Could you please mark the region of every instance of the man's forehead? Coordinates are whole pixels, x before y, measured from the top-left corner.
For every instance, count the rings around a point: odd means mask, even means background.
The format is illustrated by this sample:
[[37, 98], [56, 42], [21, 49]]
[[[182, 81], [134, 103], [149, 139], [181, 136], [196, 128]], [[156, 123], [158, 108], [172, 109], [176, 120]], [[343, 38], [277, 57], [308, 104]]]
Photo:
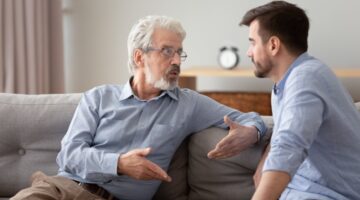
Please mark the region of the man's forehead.
[[258, 20], [254, 20], [250, 23], [249, 28], [250, 32], [253, 32], [254, 33], [258, 31], [259, 27], [259, 21]]
[[177, 49], [182, 48], [182, 39], [180, 35], [175, 32], [170, 30], [157, 28], [157, 29], [154, 30], [152, 42], [154, 46], [155, 45], [159, 47], [168, 47], [175, 48]]
[[249, 26], [249, 40], [252, 41], [258, 40], [260, 36], [259, 35], [259, 22], [256, 20], [255, 20], [251, 22]]

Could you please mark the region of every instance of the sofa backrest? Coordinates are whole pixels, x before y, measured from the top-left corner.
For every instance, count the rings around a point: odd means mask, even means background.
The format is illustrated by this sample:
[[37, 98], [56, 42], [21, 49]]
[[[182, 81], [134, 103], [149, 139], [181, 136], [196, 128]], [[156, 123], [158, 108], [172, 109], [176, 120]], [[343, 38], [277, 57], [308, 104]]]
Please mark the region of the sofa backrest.
[[[55, 161], [56, 156], [60, 149], [60, 142], [66, 131], [82, 94], [31, 95], [11, 94], [0, 93], [0, 197], [8, 197], [12, 196], [21, 189], [30, 186], [30, 177], [33, 172], [40, 170], [49, 175], [56, 175], [58, 167]], [[226, 190], [237, 190], [230, 187], [229, 182], [239, 180], [232, 177], [236, 170], [236, 174], [243, 173], [250, 178], [236, 184], [245, 191], [239, 193], [252, 194], [253, 188], [251, 180], [252, 174], [256, 166], [257, 161], [260, 157], [259, 152], [254, 149], [249, 149], [254, 153], [240, 155], [234, 158], [218, 161], [209, 162], [206, 156], [207, 148], [212, 148], [217, 141], [223, 136], [227, 134], [227, 131], [211, 128], [200, 133], [189, 139], [190, 147], [187, 146], [187, 142], [183, 143], [182, 148], [179, 148], [174, 158], [170, 167], [170, 174], [174, 179], [168, 187], [161, 187], [157, 194], [158, 199], [175, 199], [167, 197], [176, 197], [185, 193], [180, 199], [187, 199], [187, 195], [196, 199], [201, 196], [214, 195], [214, 190], [220, 193], [219, 198], [222, 197], [221, 190], [216, 190], [218, 183], [211, 187], [207, 184], [202, 184], [218, 179], [211, 176], [205, 176], [201, 174], [201, 170], [206, 170], [210, 173], [218, 174], [219, 169], [223, 169], [226, 178], [221, 179], [222, 183]], [[272, 120], [271, 116], [262, 116], [269, 129], [267, 135], [270, 135], [272, 126]], [[360, 102], [355, 104], [360, 112]], [[210, 137], [207, 135], [214, 135], [217, 137]], [[244, 170], [239, 171], [240, 167]], [[250, 159], [248, 155], [252, 155]]]
[[355, 103], [355, 106], [360, 113], [360, 102], [356, 102], [358, 103]]
[[0, 197], [7, 197], [11, 196], [21, 189], [30, 185], [30, 177], [32, 173], [38, 170], [44, 171], [47, 174], [53, 175], [57, 173], [58, 166], [55, 161], [56, 156], [59, 151], [61, 139], [66, 132], [80, 98], [82, 94], [64, 94], [42, 95], [32, 95], [8, 94], [0, 93]]

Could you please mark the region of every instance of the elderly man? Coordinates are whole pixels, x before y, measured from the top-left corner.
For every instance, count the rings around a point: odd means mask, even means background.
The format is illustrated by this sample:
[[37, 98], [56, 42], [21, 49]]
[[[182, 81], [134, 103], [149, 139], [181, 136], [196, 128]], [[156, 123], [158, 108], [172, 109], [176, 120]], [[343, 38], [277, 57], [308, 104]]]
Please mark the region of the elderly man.
[[293, 4], [282, 1], [274, 1], [248, 11], [243, 18], [241, 24], [249, 26], [249, 34], [250, 46], [247, 54], [252, 60], [255, 66], [255, 75], [259, 77], [270, 77], [275, 84], [272, 94], [272, 108], [274, 120], [274, 126], [270, 150], [263, 169], [263, 173], [258, 187], [252, 199], [256, 200], [287, 199], [292, 200], [309, 199], [326, 200], [335, 199], [339, 200], [360, 199], [360, 131], [360, 114], [356, 109], [351, 98], [329, 67], [307, 53], [308, 46], [307, 41], [309, 26], [309, 21], [305, 11]]
[[18, 193], [13, 199], [100, 199], [151, 199], [162, 181], [172, 181], [166, 172], [174, 153], [184, 138], [193, 133], [212, 126], [216, 126], [229, 129], [229, 134], [207, 155], [211, 158], [220, 158], [232, 156], [252, 145], [265, 133], [265, 127], [260, 117], [255, 113], [243, 113], [220, 104], [209, 98], [187, 89], [181, 89], [177, 87], [181, 62], [185, 60], [187, 56], [183, 49], [182, 43], [185, 37], [185, 32], [179, 22], [167, 17], [150, 16], [140, 20], [131, 30], [128, 40], [129, 66], [133, 75], [125, 85], [108, 85], [97, 87], [84, 93], [67, 132], [62, 141], [61, 150], [57, 158], [59, 169], [58, 176], [47, 176], [41, 173], [34, 174], [33, 186]]

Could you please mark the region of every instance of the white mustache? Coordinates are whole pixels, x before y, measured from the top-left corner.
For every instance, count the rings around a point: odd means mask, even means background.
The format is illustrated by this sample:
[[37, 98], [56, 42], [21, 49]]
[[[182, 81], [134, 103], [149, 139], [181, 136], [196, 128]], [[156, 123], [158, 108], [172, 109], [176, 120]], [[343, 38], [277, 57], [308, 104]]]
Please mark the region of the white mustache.
[[175, 72], [179, 74], [180, 74], [180, 67], [177, 65], [171, 65], [170, 69], [169, 67], [168, 70], [167, 69], [166, 74], [172, 73]]

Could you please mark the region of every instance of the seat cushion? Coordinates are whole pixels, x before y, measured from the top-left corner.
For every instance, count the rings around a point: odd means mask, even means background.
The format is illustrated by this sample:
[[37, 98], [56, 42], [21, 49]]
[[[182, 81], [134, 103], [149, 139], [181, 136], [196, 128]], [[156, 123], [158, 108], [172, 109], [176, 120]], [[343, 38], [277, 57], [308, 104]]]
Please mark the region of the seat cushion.
[[0, 94], [0, 184], [0, 197], [12, 196], [21, 189], [30, 186], [30, 177], [33, 172], [40, 170], [52, 176], [57, 173], [58, 167], [55, 160], [60, 148], [61, 139], [65, 134], [81, 96], [81, 94], [36, 95], [8, 94]]

